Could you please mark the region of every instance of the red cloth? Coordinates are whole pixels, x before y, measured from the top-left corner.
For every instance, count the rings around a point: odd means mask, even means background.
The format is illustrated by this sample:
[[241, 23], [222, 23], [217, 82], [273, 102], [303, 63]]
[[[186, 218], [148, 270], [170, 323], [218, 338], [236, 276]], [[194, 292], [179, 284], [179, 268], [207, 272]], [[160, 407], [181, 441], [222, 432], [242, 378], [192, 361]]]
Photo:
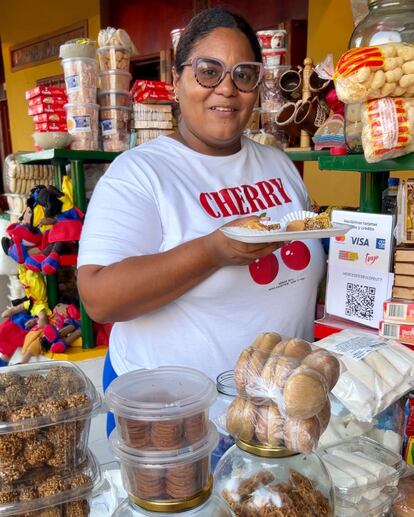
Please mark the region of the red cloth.
[[6, 356], [10, 357], [14, 354], [18, 347], [23, 346], [24, 339], [28, 331], [23, 329], [10, 320], [8, 319], [0, 324], [0, 352]]

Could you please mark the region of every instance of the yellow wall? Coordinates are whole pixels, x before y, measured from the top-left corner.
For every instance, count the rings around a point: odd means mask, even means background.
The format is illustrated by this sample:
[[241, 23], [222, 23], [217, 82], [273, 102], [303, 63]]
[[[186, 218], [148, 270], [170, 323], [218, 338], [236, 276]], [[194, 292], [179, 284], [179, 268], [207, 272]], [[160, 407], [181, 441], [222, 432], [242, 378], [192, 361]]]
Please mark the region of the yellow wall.
[[[353, 29], [353, 23], [351, 9], [349, 0], [309, 0], [308, 25], [308, 55], [313, 58], [315, 62], [322, 60], [328, 53], [332, 53], [335, 62], [347, 48], [349, 38]], [[304, 178], [312, 199], [322, 205], [332, 204], [336, 205], [359, 206], [359, 190], [360, 174], [352, 172], [332, 172], [320, 171], [314, 163], [306, 163]]]
[[10, 71], [10, 62], [9, 47], [22, 42], [54, 31], [82, 20], [88, 19], [88, 27], [89, 37], [96, 39], [97, 34], [100, 27], [100, 0], [43, 0], [39, 1], [25, 0], [0, 0], [0, 33], [5, 71], [7, 96], [9, 111], [13, 151], [26, 150], [33, 150], [33, 141], [31, 137], [33, 130], [33, 122], [27, 114], [27, 103], [24, 96], [26, 90], [34, 86], [37, 80], [49, 76], [61, 74], [62, 70], [59, 60], [14, 72]]

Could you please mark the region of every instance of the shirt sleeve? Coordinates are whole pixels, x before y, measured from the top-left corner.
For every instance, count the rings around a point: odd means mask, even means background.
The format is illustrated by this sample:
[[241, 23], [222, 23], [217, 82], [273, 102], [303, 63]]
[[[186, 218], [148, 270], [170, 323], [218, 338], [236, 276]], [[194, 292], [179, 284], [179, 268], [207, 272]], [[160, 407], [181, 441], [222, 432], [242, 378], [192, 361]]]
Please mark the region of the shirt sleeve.
[[143, 170], [149, 168], [135, 149], [124, 153], [114, 161], [96, 186], [87, 210], [79, 246], [78, 267], [89, 264], [106, 266], [132, 256], [153, 254], [159, 251], [162, 240], [162, 229], [157, 202], [154, 195], [151, 183]]

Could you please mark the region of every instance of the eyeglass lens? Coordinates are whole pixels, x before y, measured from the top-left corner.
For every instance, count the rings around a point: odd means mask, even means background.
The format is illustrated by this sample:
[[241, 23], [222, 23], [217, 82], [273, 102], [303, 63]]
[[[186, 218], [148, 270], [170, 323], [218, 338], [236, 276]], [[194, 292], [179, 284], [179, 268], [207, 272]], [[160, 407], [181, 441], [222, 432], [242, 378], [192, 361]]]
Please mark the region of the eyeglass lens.
[[[223, 65], [218, 61], [211, 59], [198, 59], [196, 65], [196, 79], [202, 86], [211, 88], [216, 86], [221, 82], [224, 70]], [[254, 90], [257, 85], [260, 75], [260, 66], [253, 64], [244, 64], [242, 63], [234, 69], [231, 75], [233, 82], [238, 89], [246, 92]]]

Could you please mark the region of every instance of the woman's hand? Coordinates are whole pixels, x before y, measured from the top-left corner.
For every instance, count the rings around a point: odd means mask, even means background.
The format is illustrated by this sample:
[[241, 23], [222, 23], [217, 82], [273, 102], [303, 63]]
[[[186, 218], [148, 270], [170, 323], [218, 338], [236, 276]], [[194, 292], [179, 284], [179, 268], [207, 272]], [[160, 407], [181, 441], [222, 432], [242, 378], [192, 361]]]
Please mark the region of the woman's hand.
[[[217, 230], [206, 236], [204, 242], [207, 252], [215, 264], [220, 267], [231, 265], [247, 265], [262, 257], [269, 255], [277, 249], [282, 247], [286, 244], [284, 242], [251, 244], [253, 243], [245, 243], [229, 238], [223, 234], [220, 230]], [[249, 220], [260, 219], [256, 216], [234, 220], [223, 226], [239, 226]]]

